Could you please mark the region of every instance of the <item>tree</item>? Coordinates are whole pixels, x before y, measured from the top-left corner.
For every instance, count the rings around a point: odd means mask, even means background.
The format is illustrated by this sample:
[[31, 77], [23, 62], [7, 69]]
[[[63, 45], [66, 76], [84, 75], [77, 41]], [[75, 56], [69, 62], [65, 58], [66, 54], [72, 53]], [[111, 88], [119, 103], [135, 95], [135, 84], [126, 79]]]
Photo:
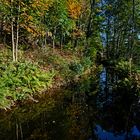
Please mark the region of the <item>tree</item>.
[[37, 25], [41, 25], [41, 27], [43, 27], [42, 20], [42, 18], [45, 14], [49, 7], [52, 3], [54, 1], [50, 0], [39, 0], [41, 1], [35, 0], [28, 1], [20, 0], [11, 0], [9, 1], [5, 0], [1, 0], [1, 7], [3, 7], [1, 10], [1, 12], [5, 18], [8, 29], [10, 26], [11, 30], [12, 45], [13, 55], [13, 61], [17, 61], [18, 59], [18, 52], [19, 36], [20, 30], [23, 29], [25, 30], [34, 36], [38, 36], [44, 34], [43, 30]]
[[[104, 23], [106, 24], [106, 43], [107, 47], [108, 57], [115, 59], [122, 57], [128, 59], [133, 56], [133, 53], [135, 49], [134, 44], [136, 37], [136, 18], [137, 20], [138, 16], [136, 16], [136, 6], [138, 1], [137, 0], [133, 1], [120, 0], [114, 1], [110, 0], [106, 0], [104, 6], [105, 15], [106, 19]], [[125, 8], [125, 12], [124, 10]]]
[[58, 40], [61, 47], [62, 48], [64, 40], [65, 40], [66, 35], [69, 35], [70, 30], [72, 30], [74, 28], [75, 24], [73, 20], [69, 18], [67, 6], [67, 1], [65, 0], [61, 0], [59, 1], [55, 0], [52, 6], [51, 5], [48, 11], [45, 16], [45, 22], [47, 27], [50, 33], [51, 31], [52, 35], [52, 45], [54, 49], [55, 47], [56, 41]]

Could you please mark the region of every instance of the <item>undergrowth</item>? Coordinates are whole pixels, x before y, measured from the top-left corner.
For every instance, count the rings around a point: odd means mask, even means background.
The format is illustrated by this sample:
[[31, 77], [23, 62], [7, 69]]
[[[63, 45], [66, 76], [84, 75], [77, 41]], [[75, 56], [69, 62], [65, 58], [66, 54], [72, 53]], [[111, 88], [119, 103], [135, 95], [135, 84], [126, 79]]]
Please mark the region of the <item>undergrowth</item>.
[[33, 93], [37, 93], [42, 91], [42, 90], [46, 89], [52, 85], [53, 78], [55, 74], [54, 71], [43, 71], [36, 65], [29, 62], [20, 62], [18, 63], [13, 63], [1, 64], [0, 67], [0, 107], [4, 107], [9, 108], [12, 104], [13, 102], [17, 100], [21, 100], [26, 99], [33, 95]]
[[[80, 57], [77, 55], [73, 54], [73, 52], [65, 52], [57, 50], [53, 52], [51, 49], [47, 48], [43, 48], [39, 49], [34, 49], [31, 54], [31, 50], [27, 51], [23, 54], [21, 50], [19, 54], [20, 62], [11, 62], [12, 57], [12, 53], [11, 50], [5, 49], [1, 50], [0, 61], [1, 62], [0, 67], [0, 83], [1, 81], [0, 90], [0, 108], [10, 108], [13, 103], [18, 100], [22, 100], [27, 99], [34, 95], [36, 93], [41, 92], [45, 90], [49, 87], [59, 87], [62, 85], [69, 84], [69, 82], [80, 79], [76, 77], [81, 77], [84, 73], [87, 70], [92, 68], [94, 62], [92, 61], [90, 57], [88, 57], [84, 56]], [[51, 83], [53, 82], [54, 75], [55, 77], [55, 84]]]

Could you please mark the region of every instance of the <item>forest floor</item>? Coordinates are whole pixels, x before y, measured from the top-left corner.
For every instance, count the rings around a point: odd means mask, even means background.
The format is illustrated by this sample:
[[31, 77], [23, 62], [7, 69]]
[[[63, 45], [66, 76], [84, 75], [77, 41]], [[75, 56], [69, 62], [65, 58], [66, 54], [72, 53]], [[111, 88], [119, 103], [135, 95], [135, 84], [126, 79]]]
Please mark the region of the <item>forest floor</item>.
[[[55, 85], [54, 83], [53, 88], [57, 88], [61, 86], [63, 86], [67, 84], [72, 80], [79, 80], [75, 78], [77, 78], [81, 76], [89, 73], [93, 65], [91, 61], [90, 64], [84, 64], [83, 65], [84, 61], [82, 57], [84, 56], [81, 56], [73, 50], [65, 50], [55, 49], [55, 50], [48, 48], [39, 48], [41, 49], [36, 49], [32, 51], [29, 50], [29, 51], [24, 52], [24, 55], [26, 60], [38, 65], [42, 70], [49, 71], [54, 70], [56, 74], [54, 78]], [[85, 66], [85, 65], [89, 65], [90, 66]]]

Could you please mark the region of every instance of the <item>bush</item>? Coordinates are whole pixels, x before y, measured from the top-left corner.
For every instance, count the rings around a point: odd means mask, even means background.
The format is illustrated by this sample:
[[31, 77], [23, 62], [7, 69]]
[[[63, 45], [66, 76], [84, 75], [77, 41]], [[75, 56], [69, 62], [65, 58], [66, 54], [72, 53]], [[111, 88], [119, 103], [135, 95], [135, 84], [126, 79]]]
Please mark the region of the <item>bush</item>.
[[81, 63], [80, 63], [76, 61], [72, 62], [71, 62], [69, 66], [69, 69], [76, 73], [76, 74], [80, 74], [79, 75], [83, 73], [84, 69], [84, 68]]
[[120, 77], [125, 77], [129, 76], [130, 72], [131, 70], [131, 72], [135, 71], [135, 69], [133, 65], [132, 65], [130, 70], [130, 63], [127, 61], [122, 60], [117, 63], [119, 64], [116, 64], [116, 70], [119, 74]]
[[34, 93], [39, 92], [51, 86], [52, 81], [55, 74], [54, 75], [54, 71], [48, 72], [43, 71], [38, 67], [35, 65], [29, 62], [23, 62], [21, 63], [10, 63], [6, 65], [4, 65], [4, 64], [0, 66], [0, 103], [0, 107], [11, 106], [11, 104], [13, 101], [25, 99], [27, 98]]
[[81, 61], [81, 65], [83, 66], [85, 70], [88, 69], [92, 66], [92, 62], [90, 58], [91, 57], [84, 57]]

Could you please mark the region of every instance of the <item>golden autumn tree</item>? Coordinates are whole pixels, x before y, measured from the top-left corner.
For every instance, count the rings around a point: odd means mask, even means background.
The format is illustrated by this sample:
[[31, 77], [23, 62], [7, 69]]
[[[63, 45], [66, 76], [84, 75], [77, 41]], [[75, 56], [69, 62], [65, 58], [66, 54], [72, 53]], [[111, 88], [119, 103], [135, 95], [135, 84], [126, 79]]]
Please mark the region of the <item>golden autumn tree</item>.
[[81, 2], [80, 2], [76, 0], [68, 0], [67, 4], [68, 2], [68, 11], [70, 18], [74, 19], [78, 19], [81, 14], [82, 8]]
[[85, 6], [84, 4], [85, 0], [68, 0], [67, 3], [68, 13], [70, 18], [74, 21], [76, 26], [73, 28], [71, 35], [71, 44], [75, 47], [77, 46], [80, 39], [83, 39], [85, 34], [83, 30], [82, 19], [83, 14], [85, 10]]
[[47, 13], [49, 8], [53, 3], [54, 0], [31, 0], [33, 1], [29, 3], [29, 5], [25, 3], [24, 4], [24, 11], [22, 12], [22, 16], [24, 17], [22, 21], [21, 27], [23, 28], [29, 33], [31, 40], [37, 40], [37, 38], [41, 38], [41, 37], [45, 36], [46, 32], [46, 27], [44, 23], [43, 22], [45, 14]]
[[[43, 34], [42, 25], [41, 24], [42, 18], [48, 9], [49, 5], [51, 5], [53, 1], [54, 0], [32, 0], [28, 1], [20, 0], [1, 0], [0, 3], [1, 7], [0, 5], [1, 10], [0, 10], [2, 14], [5, 18], [6, 19], [5, 24], [6, 22], [7, 26], [11, 31], [12, 43], [13, 57], [13, 61], [17, 61], [18, 59], [18, 46], [20, 30], [23, 29], [32, 34], [35, 36], [36, 36], [39, 34]], [[41, 26], [39, 26], [40, 24]]]

